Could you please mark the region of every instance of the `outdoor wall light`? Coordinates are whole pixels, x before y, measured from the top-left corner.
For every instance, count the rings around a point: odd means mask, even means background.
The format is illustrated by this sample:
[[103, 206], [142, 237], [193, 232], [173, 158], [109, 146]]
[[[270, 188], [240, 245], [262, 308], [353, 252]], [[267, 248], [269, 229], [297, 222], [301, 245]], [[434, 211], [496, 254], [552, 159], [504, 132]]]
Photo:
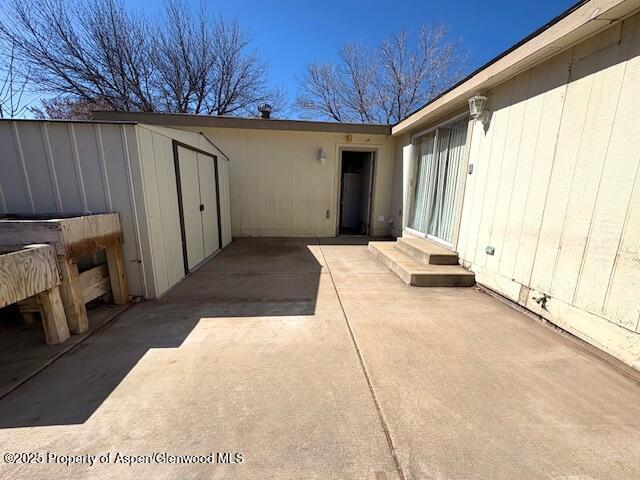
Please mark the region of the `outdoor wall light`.
[[318, 153], [318, 160], [323, 164], [325, 163], [327, 158], [326, 153], [326, 151], [324, 147], [320, 147]]
[[470, 116], [475, 120], [482, 116], [487, 98], [484, 96], [479, 95], [475, 95], [468, 100], [469, 104]]

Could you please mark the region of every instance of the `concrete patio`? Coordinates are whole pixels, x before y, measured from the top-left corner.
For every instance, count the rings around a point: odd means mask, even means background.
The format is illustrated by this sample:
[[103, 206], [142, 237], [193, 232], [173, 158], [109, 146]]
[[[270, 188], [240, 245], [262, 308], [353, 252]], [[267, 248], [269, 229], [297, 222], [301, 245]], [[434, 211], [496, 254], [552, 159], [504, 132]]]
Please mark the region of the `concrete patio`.
[[640, 388], [638, 383], [562, 335], [473, 288], [418, 288], [405, 285], [370, 254], [366, 246], [333, 239], [239, 239], [159, 300], [130, 307], [114, 324], [95, 334], [0, 402], [0, 451], [89, 455], [143, 455], [159, 452], [200, 455], [216, 452], [241, 452], [245, 461], [240, 464], [120, 464], [72, 465], [48, 464], [16, 465], [0, 460], [0, 478], [44, 478], [389, 479], [640, 479]]

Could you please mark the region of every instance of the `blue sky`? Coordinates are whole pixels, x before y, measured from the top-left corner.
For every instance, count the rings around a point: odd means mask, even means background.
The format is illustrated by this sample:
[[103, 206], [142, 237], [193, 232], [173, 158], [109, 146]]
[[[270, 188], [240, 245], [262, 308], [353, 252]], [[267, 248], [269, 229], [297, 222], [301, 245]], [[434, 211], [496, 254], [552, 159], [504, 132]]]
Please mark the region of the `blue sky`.
[[[301, 76], [307, 62], [335, 59], [340, 46], [349, 41], [359, 41], [374, 45], [387, 35], [404, 27], [415, 31], [420, 25], [442, 21], [449, 25], [453, 35], [461, 37], [471, 53], [470, 64], [471, 71], [485, 63], [572, 5], [577, 0], [538, 0], [529, 2], [500, 0], [464, 0], [452, 1], [416, 0], [372, 1], [338, 0], [309, 1], [299, 0], [256, 0], [216, 1], [208, 0], [206, 6], [212, 12], [221, 12], [225, 17], [236, 18], [253, 39], [253, 44], [269, 61], [273, 83], [285, 86], [291, 101], [296, 95], [296, 77]], [[162, 4], [156, 0], [126, 0], [132, 7], [152, 13]], [[189, 0], [196, 7], [199, 0]]]
[[[348, 41], [358, 41], [375, 46], [386, 36], [404, 27], [414, 32], [422, 25], [441, 21], [450, 26], [451, 34], [461, 39], [470, 52], [470, 71], [482, 65], [572, 5], [577, 0], [537, 0], [533, 1], [479, 0], [385, 0], [358, 1], [354, 0], [326, 0], [320, 1], [298, 0], [205, 0], [210, 13], [219, 13], [228, 18], [237, 18], [241, 26], [251, 36], [253, 47], [260, 51], [269, 63], [272, 83], [285, 87], [291, 103], [295, 98], [297, 87], [296, 79], [302, 75], [308, 62], [334, 60], [341, 46]], [[152, 15], [162, 8], [162, 0], [124, 0], [131, 8]], [[184, 0], [195, 8], [201, 0]], [[289, 114], [295, 119], [295, 111]]]

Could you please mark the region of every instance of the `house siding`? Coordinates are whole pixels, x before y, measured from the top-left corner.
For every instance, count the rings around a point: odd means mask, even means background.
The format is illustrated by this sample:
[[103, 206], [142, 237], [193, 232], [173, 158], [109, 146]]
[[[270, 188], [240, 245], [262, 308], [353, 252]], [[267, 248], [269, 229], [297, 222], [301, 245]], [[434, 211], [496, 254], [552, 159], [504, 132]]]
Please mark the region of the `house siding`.
[[[478, 282], [638, 368], [640, 355], [640, 245], [640, 116], [637, 111], [640, 94], [640, 14], [636, 14], [486, 91], [489, 118], [473, 122], [468, 158], [474, 172], [467, 174], [458, 237], [453, 244], [463, 264], [475, 272]], [[397, 157], [404, 165], [404, 192], [412, 191], [407, 182], [411, 161], [410, 137], [398, 137]], [[496, 248], [493, 256], [484, 252], [487, 245]], [[406, 212], [411, 197], [405, 193], [404, 208]], [[547, 300], [544, 308], [536, 301], [545, 296]], [[394, 205], [400, 201], [397, 190], [394, 194]], [[432, 124], [446, 120], [438, 117]]]
[[[640, 15], [636, 14], [622, 22], [487, 92], [490, 122], [475, 121], [469, 162], [475, 166], [473, 174], [468, 176], [457, 249], [463, 262], [476, 272], [479, 281], [544, 316], [556, 318], [566, 326], [576, 325], [593, 336], [599, 336], [595, 324], [601, 319], [632, 332], [640, 332], [640, 297], [636, 293], [640, 285], [640, 185], [637, 178], [640, 161], [640, 119], [637, 109], [640, 96]], [[533, 299], [545, 294], [549, 297], [546, 312]], [[494, 257], [484, 253], [487, 245], [495, 247]]]
[[[235, 128], [201, 127], [178, 127], [186, 130], [201, 131], [209, 138], [229, 157], [232, 236], [308, 236], [331, 237], [336, 236], [336, 226], [340, 183], [339, 160], [340, 149], [369, 149], [377, 151], [375, 171], [372, 236], [387, 236], [390, 231], [389, 219], [394, 215], [391, 209], [391, 196], [393, 181], [395, 139], [380, 134], [353, 134], [351, 141], [347, 141], [348, 134], [324, 132]], [[325, 147], [327, 158], [324, 164], [318, 162], [319, 147]]]

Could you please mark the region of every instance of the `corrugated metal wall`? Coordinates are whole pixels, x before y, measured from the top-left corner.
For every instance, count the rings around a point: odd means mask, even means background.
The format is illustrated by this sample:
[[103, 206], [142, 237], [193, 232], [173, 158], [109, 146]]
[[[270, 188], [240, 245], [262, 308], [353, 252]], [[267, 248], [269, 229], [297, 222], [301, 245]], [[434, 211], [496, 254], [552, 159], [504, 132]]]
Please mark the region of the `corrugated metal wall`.
[[0, 213], [92, 213], [119, 212], [125, 241], [123, 249], [131, 294], [152, 298], [159, 296], [184, 277], [184, 270], [172, 144], [174, 139], [218, 156], [223, 242], [224, 247], [231, 241], [230, 208], [228, 177], [228, 161], [203, 135], [174, 129], [121, 123], [21, 121], [1, 121], [0, 126]]
[[140, 266], [134, 208], [135, 202], [129, 172], [138, 159], [135, 125], [99, 123], [23, 121], [1, 121], [0, 126], [0, 211], [4, 213], [94, 213], [119, 212], [125, 240], [124, 253], [130, 290], [133, 295], [145, 295]]
[[[606, 332], [598, 329], [597, 318], [603, 318], [631, 332], [640, 332], [640, 193], [638, 174], [640, 162], [640, 15], [636, 15], [486, 93], [492, 116], [488, 125], [476, 121], [469, 158], [475, 169], [467, 179], [458, 249], [462, 259], [476, 272], [478, 280], [544, 316], [550, 316], [599, 340]], [[532, 299], [550, 295], [546, 312]], [[487, 245], [495, 246], [495, 256], [484, 253]]]
[[154, 126], [140, 125], [138, 129], [138, 142], [140, 147], [141, 171], [133, 177], [144, 182], [145, 210], [141, 237], [149, 242], [150, 250], [147, 262], [151, 264], [154, 274], [149, 283], [152, 296], [159, 296], [185, 276], [179, 215], [172, 139], [208, 152], [218, 157], [220, 196], [220, 205], [223, 247], [231, 243], [231, 232], [229, 203], [228, 160], [200, 134]]

